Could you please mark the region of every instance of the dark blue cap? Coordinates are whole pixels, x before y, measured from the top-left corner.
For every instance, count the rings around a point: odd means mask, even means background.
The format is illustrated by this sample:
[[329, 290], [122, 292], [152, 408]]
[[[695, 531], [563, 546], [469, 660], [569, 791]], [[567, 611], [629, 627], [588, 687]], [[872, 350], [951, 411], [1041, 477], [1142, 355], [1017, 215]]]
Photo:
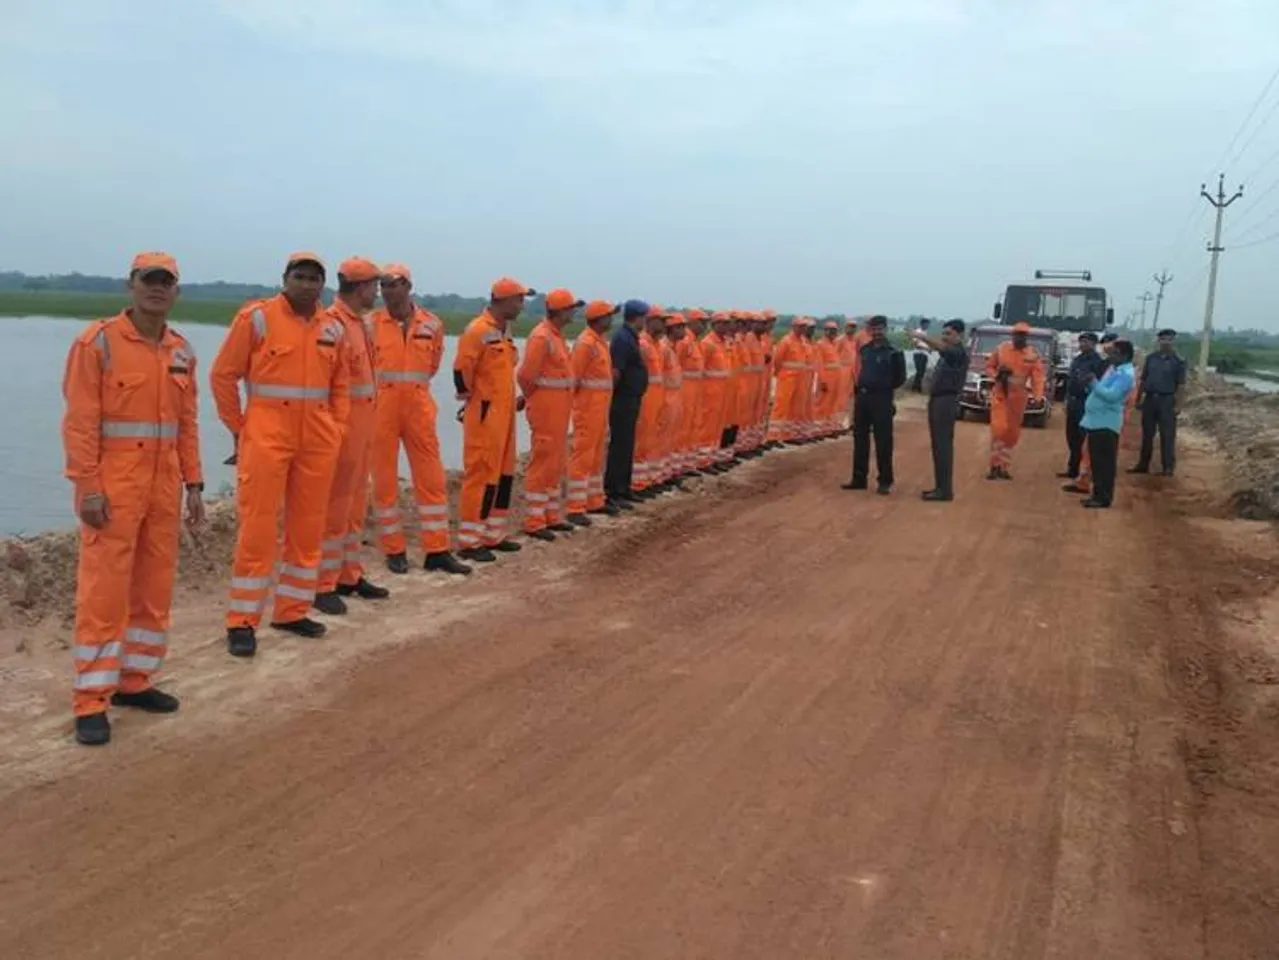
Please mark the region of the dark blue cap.
[[637, 299], [630, 299], [625, 302], [623, 306], [623, 311], [624, 317], [629, 318], [647, 315], [650, 311], [650, 306], [647, 302]]

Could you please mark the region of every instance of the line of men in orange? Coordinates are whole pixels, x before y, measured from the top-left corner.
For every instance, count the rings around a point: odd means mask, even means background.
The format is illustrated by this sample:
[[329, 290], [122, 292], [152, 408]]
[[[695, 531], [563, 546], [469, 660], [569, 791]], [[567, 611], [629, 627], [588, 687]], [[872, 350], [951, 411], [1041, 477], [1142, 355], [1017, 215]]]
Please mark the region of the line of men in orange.
[[[606, 500], [602, 479], [614, 378], [606, 337], [619, 308], [603, 300], [584, 303], [566, 290], [552, 291], [520, 362], [510, 329], [533, 290], [507, 277], [493, 283], [489, 305], [461, 336], [452, 372], [464, 433], [464, 479], [459, 508], [457, 556], [452, 553], [446, 480], [436, 429], [438, 408], [430, 386], [444, 355], [443, 322], [413, 301], [410, 269], [352, 257], [339, 265], [337, 301], [327, 309], [320, 303], [327, 272], [319, 255], [303, 251], [288, 257], [280, 295], [246, 304], [233, 320], [209, 375], [219, 417], [234, 438], [238, 526], [225, 622], [229, 653], [242, 658], [256, 654], [258, 626], [270, 606], [271, 627], [305, 637], [322, 637], [326, 627], [308, 616], [313, 607], [331, 616], [346, 613], [345, 598], [384, 599], [390, 592], [368, 581], [359, 555], [370, 506], [387, 569], [408, 573], [406, 526], [399, 507], [398, 463], [402, 444], [410, 464], [417, 536], [429, 570], [460, 575], [521, 546], [507, 536], [516, 460], [516, 414], [526, 409], [533, 442], [525, 475], [524, 532], [542, 541], [592, 523], [588, 514], [615, 514], [632, 506]], [[205, 521], [194, 350], [167, 321], [180, 291], [175, 258], [153, 251], [135, 256], [129, 271], [130, 308], [89, 325], [71, 346], [65, 371], [63, 441], [81, 531], [74, 636], [73, 712], [78, 743], [95, 746], [110, 742], [109, 705], [172, 714], [180, 701], [152, 683], [166, 656], [183, 499], [188, 526]], [[774, 313], [648, 310], [626, 322], [645, 326], [640, 345], [649, 374], [637, 434], [635, 487], [641, 497], [695, 473], [721, 472], [771, 446], [812, 442], [843, 430], [864, 335], [829, 322], [816, 342], [814, 321], [802, 317], [774, 344]], [[563, 332], [581, 310], [587, 326], [570, 349]]]

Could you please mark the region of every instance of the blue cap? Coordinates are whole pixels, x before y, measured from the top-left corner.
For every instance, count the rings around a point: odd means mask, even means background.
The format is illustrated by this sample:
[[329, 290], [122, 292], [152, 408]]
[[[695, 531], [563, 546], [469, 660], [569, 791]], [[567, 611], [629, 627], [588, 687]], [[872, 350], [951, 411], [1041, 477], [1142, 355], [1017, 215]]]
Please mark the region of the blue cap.
[[637, 299], [630, 299], [625, 302], [623, 306], [623, 311], [624, 317], [628, 318], [647, 315], [650, 311], [650, 306], [647, 302]]

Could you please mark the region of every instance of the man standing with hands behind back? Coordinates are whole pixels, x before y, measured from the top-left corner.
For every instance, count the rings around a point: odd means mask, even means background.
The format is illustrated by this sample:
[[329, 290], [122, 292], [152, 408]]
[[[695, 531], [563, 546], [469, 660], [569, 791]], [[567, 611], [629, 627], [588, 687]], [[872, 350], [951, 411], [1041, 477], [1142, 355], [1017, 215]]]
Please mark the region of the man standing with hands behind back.
[[1173, 475], [1175, 468], [1176, 424], [1180, 403], [1180, 393], [1186, 380], [1186, 362], [1175, 351], [1176, 331], [1165, 329], [1158, 332], [1158, 347], [1156, 352], [1146, 357], [1138, 384], [1137, 406], [1142, 412], [1141, 420], [1142, 432], [1139, 462], [1128, 472], [1136, 474], [1148, 473], [1153, 451], [1155, 432], [1159, 433], [1162, 473], [1166, 476]]
[[893, 347], [887, 338], [887, 317], [877, 314], [866, 323], [871, 337], [859, 350], [859, 372], [855, 390], [853, 471], [851, 481], [841, 486], [847, 490], [864, 490], [868, 488], [870, 444], [873, 432], [877, 465], [877, 493], [884, 495], [890, 493], [894, 481], [893, 464], [893, 421], [895, 414], [894, 392], [906, 382], [905, 358], [901, 351]]
[[930, 338], [922, 327], [911, 334], [912, 341], [938, 353], [938, 362], [934, 375], [928, 403], [928, 420], [935, 477], [935, 488], [923, 493], [921, 498], [926, 501], [945, 502], [953, 500], [954, 433], [958, 412], [958, 399], [967, 378], [969, 358], [962, 341], [965, 330], [964, 321], [956, 319], [947, 322], [943, 328], [940, 341]]
[[605, 480], [607, 502], [625, 510], [633, 509], [636, 498], [632, 488], [637, 423], [644, 394], [647, 390], [649, 373], [640, 348], [639, 335], [649, 311], [649, 305], [643, 301], [633, 299], [625, 302], [623, 309], [623, 326], [610, 339], [610, 355], [614, 384], [609, 413], [609, 441]]

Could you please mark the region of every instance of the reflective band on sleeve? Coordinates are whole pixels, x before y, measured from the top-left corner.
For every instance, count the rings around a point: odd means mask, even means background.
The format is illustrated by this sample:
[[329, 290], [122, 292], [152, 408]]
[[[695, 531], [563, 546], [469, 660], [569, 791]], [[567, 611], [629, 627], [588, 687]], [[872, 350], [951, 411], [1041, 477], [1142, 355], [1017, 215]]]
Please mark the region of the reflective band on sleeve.
[[130, 439], [175, 439], [178, 435], [178, 424], [163, 422], [132, 422], [105, 420], [101, 422], [101, 436], [105, 438]]
[[277, 596], [282, 596], [302, 601], [313, 601], [315, 597], [315, 591], [296, 587], [289, 584], [281, 584], [276, 587], [276, 591]]
[[78, 690], [88, 690], [116, 686], [119, 681], [119, 671], [111, 670], [105, 670], [77, 674], [74, 683], [74, 688]]
[[157, 646], [165, 646], [167, 642], [167, 634], [160, 632], [134, 627], [126, 628], [125, 640], [129, 642]]
[[325, 387], [307, 387], [267, 384], [247, 383], [246, 388], [249, 397], [257, 397], [265, 399], [283, 399], [316, 400], [325, 401], [329, 399], [329, 389]]
[[91, 661], [108, 658], [119, 658], [122, 649], [120, 641], [110, 641], [100, 646], [86, 645], [77, 645], [72, 648], [75, 659], [83, 661]]
[[540, 388], [555, 389], [571, 389], [574, 381], [570, 378], [537, 378], [534, 382], [535, 386]]
[[430, 384], [431, 376], [423, 372], [409, 371], [380, 371], [378, 375], [378, 381], [384, 383], [396, 383], [401, 382]]
[[808, 365], [801, 362], [791, 362], [789, 361], [782, 364], [783, 369], [805, 370], [808, 369]]
[[577, 382], [577, 386], [582, 389], [605, 390], [610, 390], [614, 387], [612, 381], [607, 379], [582, 379]]
[[358, 398], [373, 397], [377, 394], [375, 385], [371, 383], [363, 383], [350, 386], [349, 391], [349, 396]]
[[266, 318], [262, 308], [257, 308], [252, 311], [251, 318], [252, 326], [254, 334], [258, 339], [264, 338], [266, 334]]
[[728, 379], [729, 375], [729, 371], [725, 370], [709, 370], [705, 372], [705, 377], [712, 379]]
[[281, 564], [280, 569], [281, 573], [303, 581], [311, 581], [317, 579], [316, 570], [288, 564]]
[[266, 590], [271, 584], [271, 579], [266, 577], [252, 578], [254, 577], [232, 577], [230, 587], [234, 589], [249, 591], [260, 590]]
[[685, 380], [698, 380], [703, 379], [704, 373], [701, 371], [692, 370], [694, 371], [686, 371], [683, 375]]
[[163, 661], [162, 657], [137, 654], [127, 654], [122, 661], [122, 669], [136, 671], [153, 671], [159, 669]]
[[106, 328], [101, 328], [95, 336], [95, 343], [102, 355], [102, 369], [105, 371], [110, 369], [111, 361], [109, 343], [106, 333]]
[[483, 343], [488, 344], [499, 342], [503, 339], [502, 334], [495, 330], [489, 330], [483, 335], [482, 340]]

